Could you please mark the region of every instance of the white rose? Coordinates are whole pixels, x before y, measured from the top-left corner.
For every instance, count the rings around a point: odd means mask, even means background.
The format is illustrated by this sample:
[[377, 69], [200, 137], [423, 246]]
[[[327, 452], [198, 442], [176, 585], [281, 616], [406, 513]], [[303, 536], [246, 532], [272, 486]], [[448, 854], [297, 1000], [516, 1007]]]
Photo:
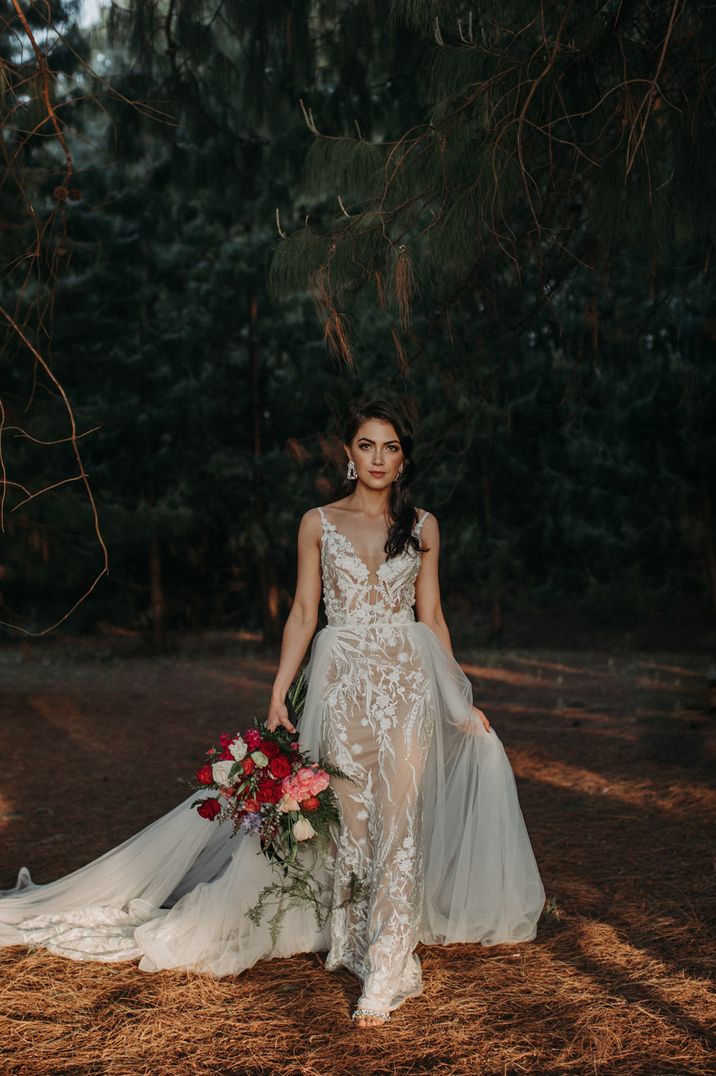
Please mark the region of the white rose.
[[278, 811], [282, 813], [286, 813], [292, 811], [298, 811], [300, 807], [299, 802], [292, 797], [287, 793], [284, 793], [277, 805]]
[[257, 750], [257, 751], [252, 752], [251, 757], [258, 768], [267, 767], [269, 761], [266, 755], [262, 752]]
[[309, 820], [305, 817], [301, 817], [293, 824], [293, 834], [296, 840], [300, 841], [309, 839], [314, 836], [316, 832]]
[[222, 760], [212, 765], [212, 776], [215, 783], [221, 786], [229, 786], [231, 783], [229, 776], [230, 771], [234, 765], [234, 762], [229, 760]]
[[229, 745], [229, 751], [233, 758], [238, 762], [242, 761], [246, 755], [247, 751], [247, 745], [243, 739], [239, 736], [236, 740]]

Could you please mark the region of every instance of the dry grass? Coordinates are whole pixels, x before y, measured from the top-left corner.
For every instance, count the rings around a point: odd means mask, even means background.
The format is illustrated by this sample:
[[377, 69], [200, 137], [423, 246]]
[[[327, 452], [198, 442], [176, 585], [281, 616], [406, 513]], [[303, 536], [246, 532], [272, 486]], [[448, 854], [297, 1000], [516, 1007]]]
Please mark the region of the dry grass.
[[[359, 985], [349, 973], [327, 973], [316, 954], [265, 962], [238, 977], [221, 980], [185, 973], [142, 974], [134, 965], [81, 964], [16, 948], [0, 953], [0, 1072], [5, 1076], [133, 1076], [279, 1074], [310, 1076], [528, 1073], [713, 1074], [714, 989], [709, 847], [716, 810], [706, 774], [712, 772], [716, 720], [707, 716], [701, 658], [510, 652], [473, 654], [477, 694], [509, 751], [549, 899], [536, 942], [514, 947], [421, 947], [426, 992], [397, 1011], [390, 1025], [375, 1031], [355, 1030], [348, 1015]], [[41, 881], [77, 866], [167, 808], [183, 793], [177, 784], [213, 733], [236, 723], [225, 714], [258, 712], [274, 662], [224, 657], [96, 662], [57, 656], [47, 665], [15, 665], [8, 651], [0, 655], [0, 692], [5, 710], [0, 749], [14, 780], [6, 782], [0, 810], [4, 884], [24, 861]], [[25, 792], [39, 768], [58, 776], [44, 791]]]

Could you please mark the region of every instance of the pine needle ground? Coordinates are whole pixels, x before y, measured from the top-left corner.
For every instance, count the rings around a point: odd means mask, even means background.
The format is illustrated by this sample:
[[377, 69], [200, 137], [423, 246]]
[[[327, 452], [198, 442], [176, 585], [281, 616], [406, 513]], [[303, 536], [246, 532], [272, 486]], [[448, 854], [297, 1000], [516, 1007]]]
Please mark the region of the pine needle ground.
[[[313, 1076], [528, 1073], [713, 1074], [714, 968], [712, 863], [716, 794], [707, 777], [713, 771], [716, 716], [709, 716], [705, 656], [532, 651], [474, 651], [465, 663], [480, 701], [508, 749], [549, 900], [535, 941], [521, 946], [420, 947], [426, 992], [405, 1005], [384, 1028], [359, 1032], [349, 1020], [360, 986], [350, 973], [327, 973], [316, 953], [261, 963], [240, 976], [219, 980], [187, 972], [140, 973], [134, 964], [77, 963], [15, 947], [0, 953], [0, 1072], [9, 1076], [252, 1076], [265, 1073]], [[0, 796], [1, 885], [11, 885], [18, 866], [28, 864], [36, 881], [47, 881], [92, 859], [175, 804], [187, 792], [183, 783], [217, 732], [234, 730], [262, 709], [275, 661], [242, 653], [228, 641], [224, 653], [192, 647], [190, 654], [149, 660], [91, 642], [0, 651], [0, 688], [4, 719], [0, 733], [5, 780]]]

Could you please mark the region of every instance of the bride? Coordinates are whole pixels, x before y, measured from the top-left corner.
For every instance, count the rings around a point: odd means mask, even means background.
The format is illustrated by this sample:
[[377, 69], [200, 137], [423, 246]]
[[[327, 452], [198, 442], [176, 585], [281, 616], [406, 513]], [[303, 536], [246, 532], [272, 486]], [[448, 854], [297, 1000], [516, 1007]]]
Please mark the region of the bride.
[[[358, 401], [347, 416], [344, 441], [347, 458], [345, 496], [305, 513], [299, 527], [296, 595], [286, 623], [267, 721], [268, 728], [295, 731], [284, 699], [313, 638], [307, 670], [308, 687], [299, 729], [301, 747], [338, 767], [347, 778], [334, 780], [341, 818], [334, 849], [316, 865], [315, 878], [332, 894], [332, 913], [320, 927], [308, 906], [289, 907], [275, 943], [265, 922], [257, 924], [246, 915], [273, 876], [251, 833], [232, 835], [230, 823], [210, 824], [189, 809], [195, 794], [106, 855], [52, 884], [35, 885], [24, 867], [13, 890], [0, 895], [0, 945], [36, 945], [77, 960], [138, 960], [143, 971], [182, 967], [219, 975], [236, 974], [263, 958], [327, 949], [326, 969], [349, 968], [363, 987], [352, 1017], [360, 1028], [383, 1024], [405, 1000], [423, 991], [417, 943], [479, 942], [486, 945], [532, 940], [544, 902], [544, 891], [520, 809], [512, 771], [499, 738], [483, 711], [473, 705], [471, 685], [452, 654], [449, 632], [442, 613], [438, 578], [439, 526], [432, 513], [415, 509], [410, 488], [415, 475], [411, 427], [401, 411], [382, 401]], [[314, 636], [322, 597], [328, 624]]]

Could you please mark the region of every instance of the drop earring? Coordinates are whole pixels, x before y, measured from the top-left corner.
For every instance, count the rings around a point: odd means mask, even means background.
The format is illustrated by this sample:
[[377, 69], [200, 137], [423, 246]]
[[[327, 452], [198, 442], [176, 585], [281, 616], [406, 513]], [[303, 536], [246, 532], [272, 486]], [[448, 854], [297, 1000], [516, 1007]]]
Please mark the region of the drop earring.
[[357, 471], [354, 463], [352, 459], [349, 459], [346, 474], [347, 480], [353, 480], [357, 479]]
[[396, 476], [398, 478], [402, 475], [403, 471], [403, 464], [401, 463], [398, 469]]

